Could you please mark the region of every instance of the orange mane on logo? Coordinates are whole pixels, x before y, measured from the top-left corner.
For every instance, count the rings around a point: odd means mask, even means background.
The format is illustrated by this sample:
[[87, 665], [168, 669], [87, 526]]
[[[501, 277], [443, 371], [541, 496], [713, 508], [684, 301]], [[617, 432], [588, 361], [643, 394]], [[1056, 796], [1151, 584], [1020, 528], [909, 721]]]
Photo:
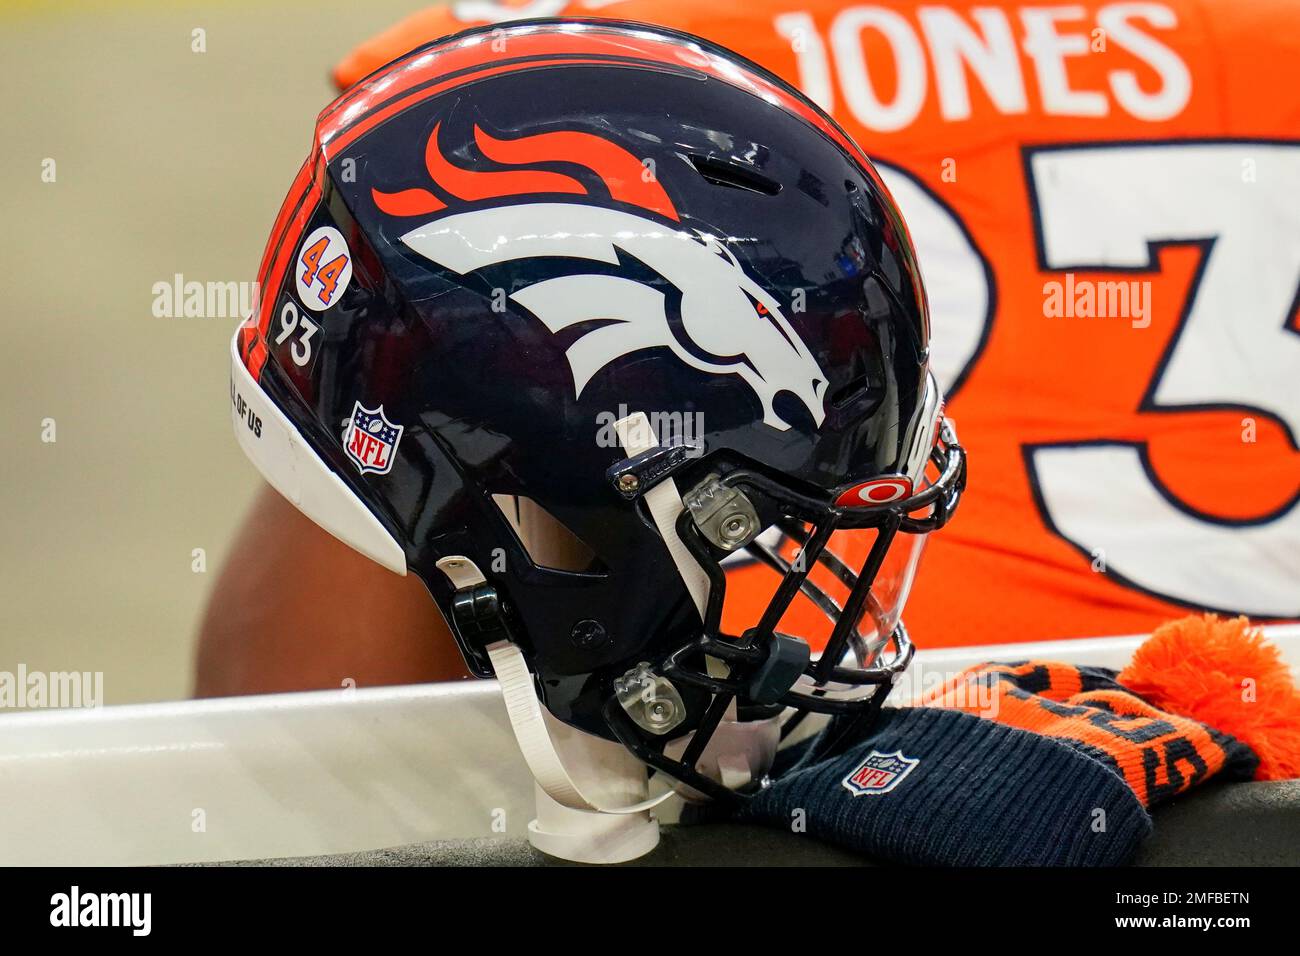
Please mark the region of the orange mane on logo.
[[[475, 124], [474, 135], [477, 148], [486, 159], [502, 165], [525, 167], [545, 162], [566, 162], [592, 170], [605, 186], [613, 200], [646, 209], [676, 221], [678, 216], [672, 202], [651, 172], [636, 156], [609, 140], [593, 134], [574, 131], [557, 131], [510, 139], [497, 139]], [[452, 164], [438, 147], [440, 121], [431, 132], [425, 148], [425, 166], [432, 181], [440, 190], [459, 200], [472, 201], [519, 195], [560, 193], [590, 195], [582, 181], [561, 172], [524, 168], [505, 170], [470, 170]], [[447, 208], [447, 203], [431, 190], [419, 187], [390, 192], [371, 189], [372, 198], [382, 212], [402, 217], [427, 215]]]

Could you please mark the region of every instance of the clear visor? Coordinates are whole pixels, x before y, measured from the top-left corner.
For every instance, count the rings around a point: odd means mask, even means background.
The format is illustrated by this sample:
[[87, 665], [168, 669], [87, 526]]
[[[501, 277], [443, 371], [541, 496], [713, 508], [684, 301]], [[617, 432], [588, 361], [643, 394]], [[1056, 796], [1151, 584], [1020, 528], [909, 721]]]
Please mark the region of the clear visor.
[[[826, 646], [850, 594], [854, 582], [868, 560], [880, 532], [871, 528], [835, 531], [819, 559], [811, 566], [804, 586], [781, 618], [776, 630], [805, 640], [816, 658]], [[927, 535], [897, 533], [886, 552], [850, 639], [844, 667], [869, 667], [875, 664], [900, 618], [914, 580]], [[771, 557], [787, 565], [797, 561], [806, 527], [772, 528], [763, 533], [750, 547], [750, 554], [724, 562], [728, 578], [722, 625], [724, 632], [738, 634], [755, 625], [783, 577]]]

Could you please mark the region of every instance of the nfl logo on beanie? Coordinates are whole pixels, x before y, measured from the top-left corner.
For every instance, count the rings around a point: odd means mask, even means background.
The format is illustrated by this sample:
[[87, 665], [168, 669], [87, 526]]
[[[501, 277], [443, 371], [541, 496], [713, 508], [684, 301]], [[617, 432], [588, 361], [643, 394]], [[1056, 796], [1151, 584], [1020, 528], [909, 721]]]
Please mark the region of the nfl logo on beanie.
[[919, 762], [919, 759], [906, 757], [899, 751], [887, 754], [873, 750], [851, 773], [842, 780], [842, 784], [854, 797], [869, 794], [884, 794], [894, 789]]

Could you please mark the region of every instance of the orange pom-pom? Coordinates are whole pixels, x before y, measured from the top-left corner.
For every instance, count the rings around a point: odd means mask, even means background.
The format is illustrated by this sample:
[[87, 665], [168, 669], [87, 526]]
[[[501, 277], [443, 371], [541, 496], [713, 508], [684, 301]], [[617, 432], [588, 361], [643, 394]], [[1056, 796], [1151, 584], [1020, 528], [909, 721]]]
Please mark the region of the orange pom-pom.
[[1278, 650], [1243, 617], [1227, 621], [1209, 613], [1163, 623], [1137, 651], [1132, 661], [1118, 676], [1121, 683], [1159, 708], [1200, 721], [1249, 745], [1260, 759], [1256, 780], [1300, 778], [1300, 695]]

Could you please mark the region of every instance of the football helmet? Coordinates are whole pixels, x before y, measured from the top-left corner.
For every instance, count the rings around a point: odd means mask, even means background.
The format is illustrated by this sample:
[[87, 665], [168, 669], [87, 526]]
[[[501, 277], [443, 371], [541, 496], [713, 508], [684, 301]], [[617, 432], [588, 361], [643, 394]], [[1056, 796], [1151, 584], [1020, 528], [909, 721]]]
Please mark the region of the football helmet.
[[[792, 713], [873, 714], [913, 652], [900, 616], [926, 534], [947, 522], [965, 487], [965, 457], [942, 413], [942, 396], [928, 368], [928, 307], [912, 243], [898, 210], [866, 156], [824, 112], [772, 73], [704, 40], [657, 27], [613, 21], [539, 20], [471, 30], [411, 51], [345, 92], [319, 115], [311, 150], [279, 213], [260, 268], [261, 301], [232, 341], [231, 405], [239, 442], [273, 486], [328, 531], [397, 573], [416, 573], [434, 597], [475, 675], [493, 676], [492, 646], [518, 647], [543, 705], [558, 721], [624, 745], [647, 764], [714, 798], [732, 793], [697, 765], [719, 723]], [[736, 634], [721, 628], [728, 561], [760, 561], [777, 572], [765, 613]], [[810, 601], [826, 618], [824, 635], [788, 634], [781, 621], [795, 601]]]

